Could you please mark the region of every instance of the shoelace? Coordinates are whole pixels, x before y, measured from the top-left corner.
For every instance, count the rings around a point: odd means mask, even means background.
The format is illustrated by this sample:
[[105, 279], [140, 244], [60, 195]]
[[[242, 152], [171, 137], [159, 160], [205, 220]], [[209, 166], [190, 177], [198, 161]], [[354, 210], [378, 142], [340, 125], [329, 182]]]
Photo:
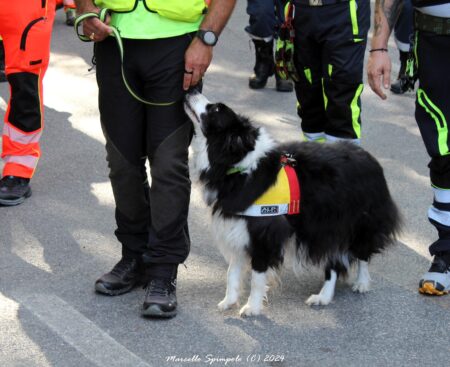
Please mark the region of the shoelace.
[[171, 289], [171, 288], [175, 288], [176, 285], [174, 281], [172, 282], [168, 280], [158, 279], [153, 279], [144, 287], [146, 290], [146, 296], [147, 296], [151, 293], [155, 295], [166, 297], [168, 296]]
[[133, 260], [125, 259], [121, 259], [112, 270], [111, 273], [119, 277], [123, 276], [127, 273], [132, 270], [133, 266], [135, 265]]

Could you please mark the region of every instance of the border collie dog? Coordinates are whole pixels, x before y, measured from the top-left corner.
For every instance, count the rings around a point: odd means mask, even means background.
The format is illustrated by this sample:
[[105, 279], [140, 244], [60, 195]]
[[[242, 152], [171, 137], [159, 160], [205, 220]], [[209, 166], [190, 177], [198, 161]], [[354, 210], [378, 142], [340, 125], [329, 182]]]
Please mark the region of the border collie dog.
[[[363, 293], [369, 290], [370, 277], [367, 265], [372, 256], [393, 244], [400, 227], [401, 219], [397, 208], [390, 195], [381, 165], [367, 152], [349, 141], [324, 144], [312, 142], [290, 142], [281, 144], [274, 141], [263, 128], [253, 126], [248, 119], [237, 114], [223, 103], [211, 103], [199, 92], [191, 92], [185, 98], [185, 110], [195, 126], [195, 136], [192, 146], [194, 154], [194, 170], [203, 186], [205, 203], [212, 208], [212, 235], [222, 254], [229, 263], [226, 296], [217, 306], [223, 311], [238, 304], [242, 278], [251, 266], [251, 289], [247, 303], [239, 310], [242, 317], [261, 314], [269, 283], [276, 275], [285, 258], [291, 260], [295, 270], [304, 262], [324, 268], [325, 282], [319, 293], [311, 295], [305, 302], [309, 305], [327, 305], [333, 300], [337, 277], [346, 275], [351, 264], [358, 264], [358, 273], [352, 290]], [[254, 205], [268, 191], [273, 190], [280, 179], [280, 171], [289, 167], [288, 181], [297, 176], [297, 188], [292, 191], [298, 195], [299, 208], [293, 211], [293, 201], [287, 205], [289, 213], [282, 212], [283, 205]]]

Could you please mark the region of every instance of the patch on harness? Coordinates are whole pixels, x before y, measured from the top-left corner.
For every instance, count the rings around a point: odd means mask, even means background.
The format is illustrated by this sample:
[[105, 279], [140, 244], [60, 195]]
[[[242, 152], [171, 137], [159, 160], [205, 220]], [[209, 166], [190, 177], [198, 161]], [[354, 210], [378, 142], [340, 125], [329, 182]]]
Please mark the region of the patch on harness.
[[261, 206], [261, 215], [276, 215], [279, 213], [278, 206]]
[[276, 182], [247, 209], [239, 214], [245, 216], [262, 216], [291, 215], [300, 213], [300, 184], [295, 169], [292, 167], [297, 163], [290, 155], [286, 154], [281, 157], [281, 167], [278, 173]]

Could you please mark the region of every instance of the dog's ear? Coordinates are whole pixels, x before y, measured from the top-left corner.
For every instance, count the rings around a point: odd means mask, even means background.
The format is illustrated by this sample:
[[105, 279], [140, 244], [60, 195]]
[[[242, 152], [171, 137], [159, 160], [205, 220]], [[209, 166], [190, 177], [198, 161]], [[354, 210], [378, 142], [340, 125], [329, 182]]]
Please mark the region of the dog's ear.
[[237, 162], [244, 158], [248, 153], [248, 152], [253, 150], [255, 143], [255, 139], [253, 135], [246, 134], [242, 135], [238, 133], [230, 134], [227, 138], [223, 147], [224, 156], [228, 156], [228, 162], [232, 158], [233, 163]]

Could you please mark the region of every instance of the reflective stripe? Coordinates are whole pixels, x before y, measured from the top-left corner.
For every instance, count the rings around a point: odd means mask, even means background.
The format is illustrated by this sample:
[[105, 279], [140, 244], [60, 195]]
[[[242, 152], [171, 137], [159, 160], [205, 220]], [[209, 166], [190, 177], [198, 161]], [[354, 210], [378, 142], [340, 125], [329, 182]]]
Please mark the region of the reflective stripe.
[[418, 31], [416, 31], [415, 34], [414, 51], [416, 65], [417, 69], [419, 65], [417, 50], [418, 50]]
[[332, 74], [333, 69], [333, 65], [329, 64], [328, 65], [328, 72], [330, 79]]
[[438, 144], [439, 152], [441, 156], [449, 154], [449, 148], [447, 143], [448, 137], [448, 132], [447, 123], [444, 115], [440, 109], [429, 99], [424, 90], [419, 88], [417, 92], [417, 98], [418, 102], [432, 118], [435, 122], [438, 135]]
[[324, 104], [324, 108], [326, 111], [328, 103], [328, 99], [325, 92], [324, 84], [324, 80], [323, 77], [321, 81], [322, 83], [322, 88]]
[[29, 156], [5, 156], [3, 159], [5, 163], [14, 163], [23, 165], [34, 169], [36, 166], [38, 162], [39, 158], [35, 156], [27, 155]]
[[31, 178], [33, 175], [35, 170], [36, 169], [25, 166], [18, 164], [13, 163], [9, 164], [5, 164], [4, 168], [3, 169], [3, 176], [15, 176], [27, 178]]
[[356, 0], [351, 0], [349, 1], [350, 13], [351, 21], [352, 25], [353, 35], [355, 36], [359, 34], [359, 30], [357, 16], [357, 7]]
[[324, 132], [314, 133], [309, 133], [303, 132], [304, 138], [304, 140], [309, 141], [311, 141], [324, 142], [326, 139]]
[[26, 133], [22, 132], [7, 122], [5, 122], [3, 130], [3, 135], [9, 137], [9, 139], [15, 142], [17, 142], [24, 145], [34, 143], [38, 143], [40, 138], [42, 134], [42, 129], [39, 130], [31, 133]]
[[363, 90], [363, 84], [360, 84], [351, 103], [351, 106], [350, 106], [352, 114], [352, 122], [353, 128], [357, 137], [360, 138], [361, 134], [361, 127], [359, 121], [361, 110], [358, 103], [359, 98]]
[[434, 197], [437, 202], [444, 203], [450, 203], [450, 189], [444, 190], [446, 189], [442, 189], [435, 187], [432, 188], [434, 195]]
[[360, 145], [361, 143], [360, 139], [351, 139], [341, 138], [333, 136], [327, 134], [325, 135], [327, 143], [328, 142], [346, 141], [353, 143], [357, 145]]
[[[265, 216], [273, 216], [284, 215], [288, 213], [289, 205], [287, 204], [273, 204], [271, 205], [253, 205], [251, 206], [243, 212], [238, 214], [240, 215], [247, 216], [254, 216], [258, 217]], [[266, 210], [265, 208], [270, 208], [270, 210]]]
[[312, 77], [311, 70], [309, 68], [305, 68], [307, 69], [304, 69], [304, 73], [306, 78], [311, 85], [312, 83]]
[[439, 210], [433, 206], [431, 206], [428, 211], [428, 217], [433, 220], [443, 225], [448, 226], [450, 227], [450, 212], [444, 211]]

